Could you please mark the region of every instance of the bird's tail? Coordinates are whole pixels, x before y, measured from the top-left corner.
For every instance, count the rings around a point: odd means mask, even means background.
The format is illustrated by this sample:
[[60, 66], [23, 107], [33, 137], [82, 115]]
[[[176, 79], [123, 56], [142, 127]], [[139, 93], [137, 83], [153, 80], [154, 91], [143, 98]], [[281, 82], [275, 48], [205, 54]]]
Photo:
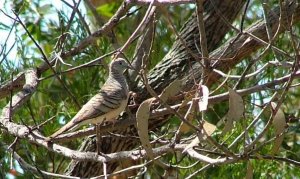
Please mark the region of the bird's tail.
[[55, 138], [61, 134], [67, 131], [71, 131], [76, 129], [77, 127], [78, 129], [78, 125], [73, 123], [75, 122], [72, 120], [70, 121], [65, 125], [57, 131], [45, 139], [46, 141], [50, 141], [54, 138]]

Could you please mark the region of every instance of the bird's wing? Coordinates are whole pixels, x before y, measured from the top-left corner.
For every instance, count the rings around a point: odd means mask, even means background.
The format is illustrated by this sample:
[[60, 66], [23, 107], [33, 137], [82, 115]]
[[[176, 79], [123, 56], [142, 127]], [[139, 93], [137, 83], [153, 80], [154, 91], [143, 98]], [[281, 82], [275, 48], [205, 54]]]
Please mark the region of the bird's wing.
[[128, 92], [123, 88], [122, 87], [110, 84], [108, 85], [105, 84], [99, 92], [86, 103], [74, 117], [74, 118], [65, 125], [59, 130], [46, 139], [47, 140], [49, 141], [64, 132], [74, 128], [74, 127], [78, 127], [85, 122], [85, 120], [96, 118], [109, 112], [117, 109], [121, 107], [121, 103], [125, 100], [127, 100], [128, 94]]
[[74, 118], [74, 124], [77, 124], [85, 120], [95, 118], [99, 116], [103, 115], [113, 110], [117, 109], [121, 106], [121, 102], [127, 99], [127, 92], [122, 88], [117, 88], [112, 86], [114, 85], [108, 85], [106, 86], [104, 85], [98, 94], [97, 94], [88, 101], [76, 115]]

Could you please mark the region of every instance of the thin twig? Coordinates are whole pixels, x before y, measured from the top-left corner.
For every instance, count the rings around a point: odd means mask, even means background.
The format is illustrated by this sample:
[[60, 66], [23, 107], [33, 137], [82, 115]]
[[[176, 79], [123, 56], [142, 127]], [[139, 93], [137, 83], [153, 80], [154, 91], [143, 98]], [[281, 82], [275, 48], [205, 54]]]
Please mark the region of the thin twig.
[[103, 55], [99, 57], [84, 64], [79, 65], [75, 67], [68, 69], [64, 71], [58, 72], [55, 74], [50, 75], [39, 79], [41, 81], [48, 79], [52, 77], [70, 72], [84, 68], [92, 66], [97, 63], [102, 61], [105, 58], [112, 55], [117, 52], [116, 50], [111, 52], [110, 52]]
[[27, 163], [22, 157], [17, 154], [19, 153], [17, 153], [10, 148], [7, 148], [7, 150], [9, 150], [12, 154], [15, 160], [17, 160], [20, 165], [24, 169], [28, 170], [37, 174], [39, 174], [43, 177], [47, 176], [49, 177], [53, 177], [69, 179], [78, 179], [78, 177], [67, 176], [65, 175], [57, 174], [49, 172], [48, 172], [38, 169], [35, 167]]
[[116, 56], [118, 56], [122, 53], [124, 52], [124, 51], [133, 40], [137, 37], [137, 34], [143, 32], [146, 26], [150, 21], [151, 20], [154, 13], [156, 9], [155, 5], [154, 7], [153, 4], [154, 0], [152, 0], [152, 4], [151, 2], [150, 4], [144, 16], [144, 17], [138, 26], [135, 30], [127, 40], [124, 44], [119, 50], [119, 52], [117, 52]]
[[[25, 30], [27, 34], [34, 43], [40, 52], [43, 58], [43, 59], [46, 63], [53, 73], [54, 74], [56, 74], [56, 72], [52, 66], [51, 65], [46, 56], [44, 52], [40, 46], [36, 41], [28, 30], [25, 25], [21, 20], [18, 15], [19, 14], [14, 13], [18, 21], [22, 26]], [[79, 103], [75, 97], [70, 91], [69, 89], [59, 76], [56, 76], [57, 80], [61, 83], [63, 87], [70, 96], [77, 106], [79, 108], [81, 107]]]

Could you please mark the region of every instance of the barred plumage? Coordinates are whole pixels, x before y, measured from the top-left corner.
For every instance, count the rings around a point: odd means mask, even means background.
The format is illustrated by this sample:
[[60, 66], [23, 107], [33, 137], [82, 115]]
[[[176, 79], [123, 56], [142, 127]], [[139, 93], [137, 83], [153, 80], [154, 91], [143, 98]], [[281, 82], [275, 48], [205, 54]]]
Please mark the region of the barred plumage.
[[97, 94], [90, 99], [70, 121], [59, 130], [47, 138], [46, 140], [50, 141], [50, 140], [67, 131], [73, 130], [83, 125], [92, 123], [94, 124], [98, 124], [105, 120], [112, 120], [116, 118], [126, 107], [129, 95], [128, 94], [129, 92], [127, 83], [123, 73], [125, 69], [130, 67], [126, 61], [121, 58], [119, 58], [113, 61], [112, 61], [109, 67], [109, 74], [108, 78], [105, 83]]

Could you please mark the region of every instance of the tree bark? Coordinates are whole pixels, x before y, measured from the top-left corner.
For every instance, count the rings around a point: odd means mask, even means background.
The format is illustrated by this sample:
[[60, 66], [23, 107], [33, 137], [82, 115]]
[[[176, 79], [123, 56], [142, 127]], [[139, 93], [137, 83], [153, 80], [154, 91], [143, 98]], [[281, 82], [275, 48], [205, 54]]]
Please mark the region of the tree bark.
[[[200, 41], [197, 18], [195, 12], [187, 21], [183, 26], [180, 31], [179, 36], [184, 40], [185, 44], [177, 37], [173, 45], [170, 50], [166, 55], [150, 72], [148, 76], [149, 83], [152, 88], [158, 93], [159, 93], [174, 80], [186, 76], [190, 69], [192, 65], [200, 61], [201, 54], [198, 52]], [[205, 9], [204, 16], [205, 26], [205, 30], [207, 38], [207, 47], [209, 52], [210, 52], [217, 48], [220, 44], [226, 33], [228, 33], [231, 29], [230, 25], [224, 22], [222, 16], [231, 24], [238, 15], [246, 1], [241, 0], [237, 0], [233, 1], [227, 0], [222, 1], [216, 0], [218, 1], [205, 1], [204, 9]], [[138, 87], [134, 91], [141, 92], [140, 101], [150, 96], [149, 94], [144, 92], [147, 91], [142, 83], [139, 83]], [[194, 54], [198, 55], [199, 59], [195, 59], [190, 52]], [[185, 49], [188, 48], [189, 50]]]
[[[195, 54], [199, 54], [196, 47], [199, 43], [199, 34], [196, 14], [194, 13], [183, 26], [180, 31], [180, 36], [184, 41], [186, 45], [183, 45], [182, 41], [177, 37], [171, 49], [160, 63], [149, 73], [148, 77], [150, 85], [159, 93], [171, 82], [177, 78], [181, 78], [188, 74], [190, 69], [189, 66], [194, 64], [198, 61], [191, 56], [190, 50]], [[215, 0], [213, 4], [209, 1], [205, 1], [205, 26], [207, 38], [207, 44], [209, 52], [216, 49], [221, 42], [225, 35], [230, 30], [230, 26], [220, 17], [220, 13], [230, 24], [237, 17], [245, 2], [245, 0]], [[104, 136], [100, 142], [101, 144], [101, 149], [103, 153], [111, 153], [125, 150], [129, 150], [138, 145], [139, 140], [133, 139], [129, 137], [124, 138], [122, 137], [118, 138], [115, 136]], [[103, 173], [103, 167], [102, 163], [72, 161], [66, 171], [68, 175], [83, 177], [90, 177], [99, 175]], [[90, 137], [85, 140], [80, 148], [80, 151], [95, 151], [96, 147], [94, 137]], [[138, 102], [142, 101], [149, 97], [143, 85], [140, 84], [132, 90], [138, 93]], [[132, 126], [123, 131], [117, 131], [124, 136], [138, 136], [134, 126]], [[166, 119], [159, 119], [152, 125], [150, 124], [149, 128], [157, 127], [163, 125]], [[114, 171], [118, 165], [118, 163], [112, 163], [107, 165], [107, 172], [110, 173]]]

